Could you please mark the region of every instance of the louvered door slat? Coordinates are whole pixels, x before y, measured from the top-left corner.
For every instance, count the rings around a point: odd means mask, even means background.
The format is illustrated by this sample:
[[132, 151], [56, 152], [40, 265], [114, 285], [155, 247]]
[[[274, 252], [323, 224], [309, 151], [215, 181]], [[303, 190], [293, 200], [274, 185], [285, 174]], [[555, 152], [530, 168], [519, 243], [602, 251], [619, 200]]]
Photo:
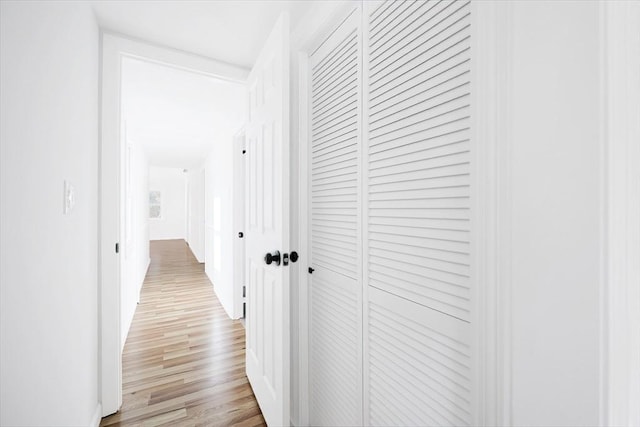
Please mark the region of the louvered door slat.
[[370, 393], [369, 412], [371, 424], [378, 425], [460, 425], [469, 424], [471, 393], [470, 370], [469, 325], [434, 310], [426, 312], [418, 305], [374, 288], [369, 293], [369, 365]]
[[398, 2], [394, 9], [387, 11], [384, 15], [384, 17], [379, 24], [375, 24], [371, 26], [370, 31], [373, 36], [369, 39], [373, 42], [374, 39], [378, 39], [385, 38], [386, 35], [409, 17], [417, 12], [423, 2], [417, 1], [406, 1], [404, 2]]
[[372, 66], [378, 67], [381, 61], [393, 62], [410, 53], [414, 53], [414, 49], [433, 40], [442, 40], [464, 28], [470, 24], [464, 18], [468, 12], [464, 5], [444, 2], [439, 3], [429, 2], [423, 2], [421, 14], [404, 26], [394, 27], [390, 32], [386, 33], [382, 43], [371, 42]]
[[423, 62], [420, 66], [403, 74], [401, 69], [399, 77], [390, 80], [387, 85], [383, 86], [379, 85], [378, 90], [369, 97], [370, 102], [369, 106], [373, 112], [384, 108], [383, 102], [390, 101], [396, 101], [404, 93], [412, 95], [428, 86], [444, 73], [454, 73], [458, 70], [468, 71], [468, 68], [465, 69], [465, 64], [470, 62], [470, 57], [469, 48], [465, 46], [456, 46], [452, 52], [443, 52], [435, 63], [427, 61]]
[[311, 277], [310, 306], [310, 421], [312, 425], [362, 425], [362, 330], [361, 234], [360, 203], [361, 185], [359, 176], [361, 129], [361, 56], [359, 24], [359, 13], [355, 11], [324, 41], [311, 57], [311, 145], [310, 149], [311, 261], [315, 271]]
[[366, 13], [365, 48], [365, 167], [366, 171], [365, 252], [366, 295], [365, 306], [365, 423], [373, 425], [467, 425], [471, 423], [471, 359], [470, 322], [471, 318], [470, 217], [471, 161], [470, 4], [466, 1], [417, 2], [388, 1]]

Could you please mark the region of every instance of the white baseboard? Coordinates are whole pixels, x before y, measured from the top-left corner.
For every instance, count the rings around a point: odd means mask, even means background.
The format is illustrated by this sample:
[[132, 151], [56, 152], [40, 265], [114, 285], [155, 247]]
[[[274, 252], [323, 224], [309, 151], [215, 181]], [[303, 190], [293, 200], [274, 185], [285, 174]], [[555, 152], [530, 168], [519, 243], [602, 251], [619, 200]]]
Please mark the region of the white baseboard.
[[93, 415], [89, 424], [88, 423], [89, 427], [99, 427], [102, 417], [102, 408], [101, 403], [98, 403], [95, 411]]

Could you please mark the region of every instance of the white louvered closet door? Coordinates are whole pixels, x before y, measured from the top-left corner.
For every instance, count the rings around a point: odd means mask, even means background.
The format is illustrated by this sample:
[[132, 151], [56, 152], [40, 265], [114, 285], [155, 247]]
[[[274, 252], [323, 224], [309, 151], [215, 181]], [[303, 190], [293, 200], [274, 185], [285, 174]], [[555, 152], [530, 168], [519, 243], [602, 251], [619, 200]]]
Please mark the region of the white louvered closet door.
[[364, 164], [364, 194], [366, 210], [363, 229], [365, 274], [364, 341], [365, 425], [467, 425], [471, 423], [471, 399], [470, 180], [470, 6], [468, 1], [387, 1], [383, 3], [365, 2], [364, 27]]
[[310, 341], [309, 358], [310, 404], [310, 425], [362, 425], [362, 318], [360, 174], [361, 108], [361, 35], [359, 29], [361, 14], [357, 8], [310, 56], [311, 68], [311, 262], [315, 270], [310, 277]]

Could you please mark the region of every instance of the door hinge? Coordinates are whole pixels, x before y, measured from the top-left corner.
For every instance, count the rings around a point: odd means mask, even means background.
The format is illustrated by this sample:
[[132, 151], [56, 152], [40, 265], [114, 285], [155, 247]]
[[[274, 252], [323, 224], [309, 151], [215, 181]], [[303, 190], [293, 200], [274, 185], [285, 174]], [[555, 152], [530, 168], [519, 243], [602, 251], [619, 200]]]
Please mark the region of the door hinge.
[[119, 243], [115, 243], [115, 253], [119, 253]]

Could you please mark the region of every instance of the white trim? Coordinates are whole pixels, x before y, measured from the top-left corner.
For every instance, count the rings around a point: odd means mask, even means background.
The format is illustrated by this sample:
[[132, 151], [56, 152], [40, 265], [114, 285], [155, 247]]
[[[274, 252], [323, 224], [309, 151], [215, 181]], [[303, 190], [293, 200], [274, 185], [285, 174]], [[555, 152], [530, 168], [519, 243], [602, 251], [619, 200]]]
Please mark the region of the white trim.
[[511, 279], [510, 268], [511, 236], [510, 210], [511, 203], [510, 174], [511, 156], [509, 145], [510, 123], [508, 100], [512, 85], [512, 80], [509, 62], [511, 47], [511, 6], [509, 2], [486, 1], [472, 3], [472, 135], [473, 165], [472, 173], [475, 177], [472, 181], [472, 276], [476, 279], [472, 290], [474, 303], [472, 321], [475, 339], [473, 343], [473, 393], [472, 412], [474, 425], [511, 425]]
[[299, 167], [298, 208], [299, 238], [300, 258], [298, 262], [299, 291], [298, 298], [298, 412], [298, 425], [309, 425], [309, 320], [308, 316], [309, 300], [309, 279], [307, 270], [310, 265], [308, 256], [311, 252], [311, 244], [308, 232], [310, 223], [309, 218], [310, 212], [309, 199], [310, 189], [309, 170], [310, 157], [309, 153], [310, 131], [310, 83], [309, 58], [308, 54], [299, 52], [297, 56], [298, 66], [298, 132]]
[[101, 32], [101, 95], [99, 198], [99, 389], [99, 398], [101, 403], [103, 416], [117, 412], [122, 404], [122, 376], [120, 324], [120, 261], [114, 250], [114, 243], [124, 242], [121, 226], [121, 199], [123, 192], [121, 175], [122, 149], [120, 106], [121, 96], [121, 66], [124, 58], [133, 58], [186, 71], [205, 75], [233, 83], [244, 84], [249, 70], [181, 51], [157, 46], [106, 32]]
[[361, 311], [360, 316], [360, 330], [361, 346], [359, 355], [360, 359], [361, 422], [365, 425], [370, 425], [371, 404], [370, 385], [370, 369], [369, 328], [369, 303], [370, 299], [369, 272], [368, 266], [369, 262], [369, 218], [368, 214], [369, 202], [369, 113], [370, 109], [369, 94], [369, 68], [371, 41], [369, 36], [370, 30], [370, 13], [381, 5], [383, 1], [371, 1], [366, 4], [363, 2], [361, 6], [357, 11], [360, 15], [358, 37], [358, 50], [360, 54], [358, 61], [361, 85], [358, 89], [358, 95], [360, 99], [358, 123], [360, 131], [358, 137], [359, 151], [358, 180], [357, 184], [359, 199], [357, 217], [360, 222], [360, 238], [358, 251], [360, 256], [359, 274], [361, 291], [360, 300]]
[[603, 301], [601, 386], [601, 425], [621, 426], [640, 425], [640, 317], [640, 203], [640, 55], [640, 2], [602, 1], [601, 5], [602, 21], [602, 60], [604, 117], [605, 122], [603, 155], [604, 185], [603, 203], [605, 207], [603, 266], [604, 273], [602, 295]]
[[[232, 153], [234, 170], [232, 171], [233, 181], [232, 205], [233, 207], [233, 228], [232, 233], [234, 257], [233, 284], [233, 301], [232, 312], [227, 314], [233, 319], [239, 319], [243, 317], [243, 309], [245, 301], [243, 294], [243, 288], [246, 284], [246, 259], [245, 238], [238, 238], [237, 233], [241, 232], [246, 233], [247, 226], [245, 222], [246, 182], [245, 184], [246, 168], [246, 155], [242, 153], [246, 148], [246, 138], [244, 126], [233, 136]], [[216, 231], [214, 227], [210, 227], [214, 235], [218, 232], [218, 239], [222, 233], [221, 231]], [[241, 167], [241, 172], [237, 171], [236, 167]], [[214, 289], [217, 295], [217, 288], [214, 284]]]
[[144, 61], [174, 68], [193, 73], [200, 74], [230, 82], [241, 83], [245, 83], [248, 77], [250, 70], [243, 67], [237, 66], [206, 57], [176, 49], [161, 46], [142, 40], [134, 38], [106, 30], [103, 30], [103, 35], [116, 40], [119, 52], [125, 55], [143, 60]]
[[99, 218], [99, 327], [99, 397], [103, 416], [116, 412], [122, 404], [121, 327], [120, 302], [120, 260], [114, 249], [114, 243], [123, 241], [121, 231], [121, 201], [122, 195], [120, 167], [121, 163], [122, 143], [120, 132], [120, 92], [121, 64], [118, 56], [116, 43], [112, 37], [101, 34], [101, 100], [100, 143]]
[[89, 422], [88, 426], [91, 427], [99, 427], [102, 417], [102, 408], [100, 403], [98, 403], [95, 410], [90, 422]]

